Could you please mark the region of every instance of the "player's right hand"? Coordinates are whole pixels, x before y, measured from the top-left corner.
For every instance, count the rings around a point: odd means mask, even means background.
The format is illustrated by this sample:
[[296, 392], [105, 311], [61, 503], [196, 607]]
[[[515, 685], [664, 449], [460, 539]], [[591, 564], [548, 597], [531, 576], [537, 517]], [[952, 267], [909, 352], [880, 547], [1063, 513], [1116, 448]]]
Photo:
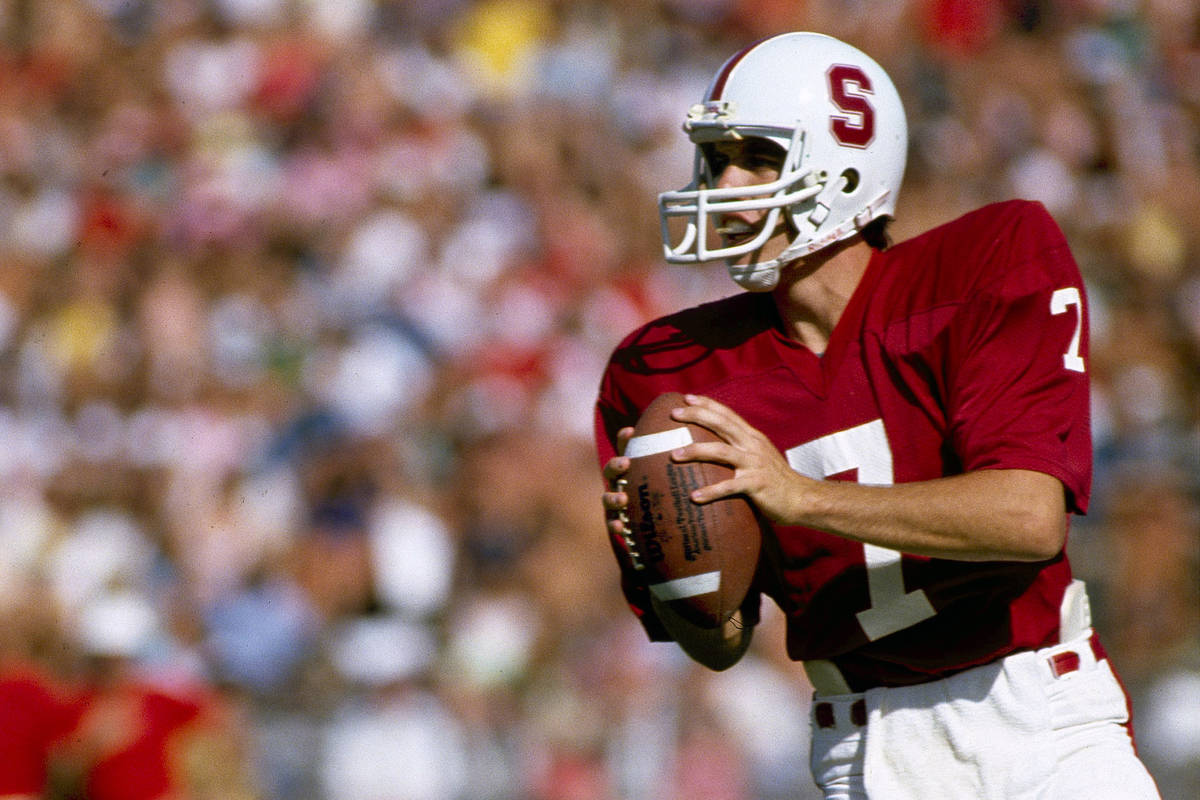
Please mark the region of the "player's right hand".
[[[602, 496], [602, 503], [605, 510], [608, 532], [614, 536], [624, 540], [626, 533], [626, 511], [629, 500], [625, 489], [624, 476], [630, 468], [630, 459], [622, 455], [618, 455], [609, 460], [603, 467], [603, 474], [607, 489]], [[617, 451], [623, 453], [634, 432], [633, 427], [626, 427], [617, 432]]]

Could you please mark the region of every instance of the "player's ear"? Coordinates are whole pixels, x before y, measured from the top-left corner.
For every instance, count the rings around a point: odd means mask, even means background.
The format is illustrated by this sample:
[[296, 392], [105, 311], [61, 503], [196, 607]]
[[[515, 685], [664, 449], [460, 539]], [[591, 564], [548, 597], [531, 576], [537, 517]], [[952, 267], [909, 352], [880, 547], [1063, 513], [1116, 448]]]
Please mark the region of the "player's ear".
[[880, 251], [885, 250], [893, 244], [888, 229], [891, 218], [886, 216], [880, 216], [868, 223], [860, 232], [862, 237], [870, 247]]

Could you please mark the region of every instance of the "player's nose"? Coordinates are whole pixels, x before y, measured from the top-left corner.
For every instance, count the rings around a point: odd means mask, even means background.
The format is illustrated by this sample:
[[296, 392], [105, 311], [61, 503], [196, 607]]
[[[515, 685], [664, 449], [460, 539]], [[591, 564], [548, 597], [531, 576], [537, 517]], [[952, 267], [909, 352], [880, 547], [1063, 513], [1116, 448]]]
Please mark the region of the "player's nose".
[[[719, 215], [717, 223], [717, 231], [726, 237], [735, 238], [751, 233], [760, 220], [764, 216], [764, 212], [759, 210], [741, 210], [737, 211], [724, 211]], [[753, 172], [732, 165], [724, 170], [717, 184], [718, 188], [734, 188], [752, 185], [758, 182]]]
[[730, 163], [721, 172], [717, 179], [716, 184], [717, 188], [731, 188], [750, 185], [758, 182], [757, 177], [753, 171], [744, 168], [735, 163]]

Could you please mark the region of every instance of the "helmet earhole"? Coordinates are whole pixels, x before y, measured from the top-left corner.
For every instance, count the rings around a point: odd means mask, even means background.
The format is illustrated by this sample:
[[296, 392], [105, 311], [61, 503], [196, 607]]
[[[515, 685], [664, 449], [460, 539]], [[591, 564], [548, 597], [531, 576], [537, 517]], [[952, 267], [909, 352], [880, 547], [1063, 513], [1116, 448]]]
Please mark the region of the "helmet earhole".
[[850, 168], [844, 171], [841, 176], [846, 181], [841, 191], [845, 194], [852, 194], [857, 188], [859, 184], [859, 174], [857, 170]]

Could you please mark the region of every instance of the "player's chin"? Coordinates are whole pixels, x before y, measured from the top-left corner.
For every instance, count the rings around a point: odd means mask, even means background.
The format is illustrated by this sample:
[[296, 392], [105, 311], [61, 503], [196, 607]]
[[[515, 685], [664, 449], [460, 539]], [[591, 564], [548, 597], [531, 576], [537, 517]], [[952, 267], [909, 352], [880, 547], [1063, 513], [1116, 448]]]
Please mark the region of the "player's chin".
[[757, 252], [743, 262], [731, 259], [726, 262], [726, 266], [731, 279], [744, 289], [753, 292], [765, 292], [773, 290], [778, 284], [780, 276], [779, 266], [769, 261], [765, 263], [760, 263]]

